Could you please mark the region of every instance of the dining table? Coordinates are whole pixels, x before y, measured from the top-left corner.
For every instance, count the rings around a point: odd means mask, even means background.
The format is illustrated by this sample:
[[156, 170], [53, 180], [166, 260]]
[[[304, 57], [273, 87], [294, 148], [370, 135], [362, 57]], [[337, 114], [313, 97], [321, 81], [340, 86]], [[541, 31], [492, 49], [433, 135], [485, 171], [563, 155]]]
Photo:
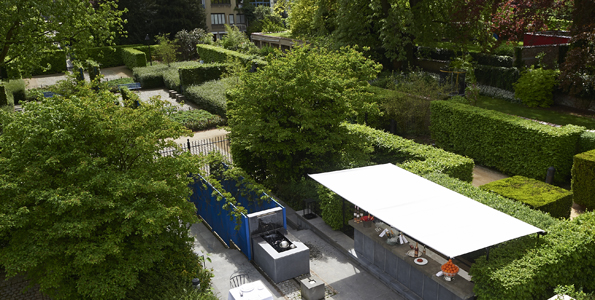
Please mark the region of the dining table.
[[261, 280], [256, 281], [247, 283], [229, 290], [228, 300], [273, 300], [273, 294], [267, 288]]

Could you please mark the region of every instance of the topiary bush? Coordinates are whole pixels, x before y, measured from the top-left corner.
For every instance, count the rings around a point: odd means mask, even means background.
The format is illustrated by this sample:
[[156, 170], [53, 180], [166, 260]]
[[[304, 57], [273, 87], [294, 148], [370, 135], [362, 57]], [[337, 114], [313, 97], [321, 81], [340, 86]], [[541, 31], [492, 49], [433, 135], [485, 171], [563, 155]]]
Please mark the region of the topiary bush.
[[93, 60], [97, 62], [102, 68], [106, 68], [120, 66], [125, 65], [123, 58], [122, 51], [125, 48], [131, 48], [136, 47], [141, 45], [117, 45], [113, 46], [96, 47], [85, 49], [85, 58]]
[[420, 175], [435, 172], [441, 172], [464, 181], [471, 182], [474, 165], [474, 160], [427, 145], [418, 144], [413, 141], [379, 130], [374, 129], [364, 125], [352, 124], [346, 124], [349, 134], [356, 136], [358, 140], [374, 148], [371, 159], [375, 163], [381, 164], [386, 163], [394, 163], [407, 170]]
[[200, 85], [192, 85], [185, 88], [184, 95], [187, 100], [193, 102], [201, 108], [211, 113], [224, 117], [226, 117], [227, 109], [227, 102], [225, 93], [229, 87], [228, 81], [234, 79], [230, 78], [210, 81]]
[[16, 105], [20, 102], [26, 100], [26, 82], [22, 79], [13, 79], [3, 83], [6, 91], [7, 103]]
[[133, 48], [123, 48], [122, 51], [122, 60], [124, 64], [127, 67], [132, 70], [136, 67], [144, 67], [147, 65], [147, 61], [145, 53], [141, 51], [137, 50]]
[[179, 62], [171, 63], [171, 66], [159, 63], [154, 63], [153, 66], [139, 67], [133, 69], [133, 76], [136, 82], [140, 82], [143, 88], [157, 88], [165, 86], [171, 89], [180, 90], [181, 85], [179, 76], [178, 69], [184, 67], [191, 67], [199, 65], [199, 63], [190, 61], [191, 62]]
[[595, 210], [595, 150], [591, 150], [586, 152], [581, 153], [574, 156], [574, 161], [572, 169], [572, 179], [571, 184], [574, 195], [574, 202], [584, 206], [590, 210]]
[[519, 201], [528, 205], [533, 208], [549, 213], [552, 217], [561, 218], [569, 218], [573, 201], [573, 196], [572, 192], [556, 186], [551, 185], [541, 181], [521, 176], [515, 176], [499, 180], [481, 186], [480, 188], [493, 192], [507, 198]]
[[499, 112], [448, 101], [432, 101], [431, 106], [431, 134], [437, 145], [443, 149], [473, 158], [476, 163], [495, 168], [506, 174], [513, 175], [520, 175], [541, 180], [545, 180], [547, 169], [551, 166], [556, 168], [555, 182], [564, 182], [570, 179], [570, 171], [572, 167], [572, 158], [576, 152], [577, 145], [580, 135], [584, 132], [584, 127], [569, 125], [561, 127], [553, 127], [529, 120]]
[[519, 98], [522, 102], [529, 107], [550, 107], [553, 103], [553, 94], [554, 88], [557, 82], [556, 78], [558, 75], [559, 71], [555, 70], [549, 70], [541, 68], [534, 69], [533, 66], [529, 69], [524, 71], [516, 83], [513, 84], [515, 93], [515, 97]]
[[210, 63], [206, 64], [199, 64], [199, 65], [180, 68], [178, 69], [180, 82], [181, 86], [199, 85], [205, 82], [220, 79], [223, 73], [227, 71], [228, 64], [224, 63]]

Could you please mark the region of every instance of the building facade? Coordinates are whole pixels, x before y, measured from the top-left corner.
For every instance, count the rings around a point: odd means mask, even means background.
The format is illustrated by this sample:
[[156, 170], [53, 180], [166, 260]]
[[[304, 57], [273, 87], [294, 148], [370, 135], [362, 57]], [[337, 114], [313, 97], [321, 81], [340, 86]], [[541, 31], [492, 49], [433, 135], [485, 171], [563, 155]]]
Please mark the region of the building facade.
[[205, 13], [207, 20], [208, 31], [212, 33], [218, 40], [222, 35], [226, 34], [225, 24], [237, 26], [241, 31], [245, 31], [248, 25], [244, 15], [238, 12], [235, 8], [241, 8], [243, 4], [249, 2], [255, 6], [264, 5], [273, 7], [274, 3], [274, 0], [259, 0], [255, 1], [251, 0], [202, 0], [202, 4], [205, 9]]

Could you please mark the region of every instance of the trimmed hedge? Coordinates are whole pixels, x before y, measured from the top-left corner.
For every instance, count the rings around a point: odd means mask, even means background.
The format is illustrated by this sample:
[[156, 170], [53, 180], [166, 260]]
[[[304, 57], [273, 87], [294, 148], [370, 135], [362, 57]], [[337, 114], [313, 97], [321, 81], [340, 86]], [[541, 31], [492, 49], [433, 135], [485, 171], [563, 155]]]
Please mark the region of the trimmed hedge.
[[450, 176], [464, 181], [471, 182], [474, 165], [474, 160], [427, 145], [418, 144], [413, 141], [379, 130], [374, 129], [364, 125], [352, 124], [347, 124], [346, 126], [350, 134], [354, 135], [363, 142], [373, 147], [372, 161], [379, 164], [388, 163], [394, 163], [407, 170], [420, 175], [436, 172], [441, 172]]
[[147, 60], [144, 52], [137, 50], [133, 48], [124, 48], [120, 51], [122, 51], [122, 60], [125, 66], [126, 65], [131, 70], [136, 67], [145, 67], [147, 64]]
[[7, 101], [8, 104], [13, 104], [15, 105], [22, 101], [26, 100], [26, 82], [22, 79], [13, 79], [6, 82], [1, 83], [4, 85], [6, 91]]
[[235, 51], [212, 45], [204, 44], [197, 44], [197, 51], [200, 59], [207, 63], [217, 62], [224, 63], [228, 61], [228, 59], [238, 59], [247, 67], [251, 67], [254, 61], [260, 67], [267, 65], [268, 63], [262, 59], [254, 58], [254, 56], [249, 55], [245, 54]]
[[499, 180], [481, 186], [480, 188], [496, 193], [504, 197], [519, 201], [528, 205], [535, 209], [549, 213], [552, 217], [561, 218], [569, 218], [573, 201], [573, 196], [572, 192], [559, 187], [554, 186], [541, 181], [521, 176], [515, 176]]
[[506, 198], [497, 194], [490, 192], [474, 186], [470, 183], [459, 180], [440, 173], [431, 173], [422, 176], [425, 178], [440, 185], [495, 209], [541, 229], [546, 230], [553, 226], [557, 225], [561, 220], [552, 217], [546, 213], [531, 208], [521, 202]]
[[[66, 52], [63, 50], [57, 50], [53, 51], [47, 51], [43, 52], [43, 58], [40, 63], [40, 67], [33, 70], [31, 76], [41, 75], [48, 74], [63, 73], [67, 71], [66, 58]], [[49, 70], [44, 71], [43, 68], [47, 67], [48, 63], [50, 66]]]
[[225, 78], [225, 79], [210, 81], [200, 85], [192, 85], [185, 88], [184, 95], [187, 100], [193, 102], [201, 108], [211, 113], [221, 116], [225, 118], [226, 116], [227, 105], [226, 92], [229, 87], [228, 80], [237, 80], [234, 78]]
[[200, 64], [197, 62], [190, 61], [188, 62], [179, 62], [171, 63], [169, 68], [167, 64], [158, 63], [154, 63], [153, 66], [139, 67], [133, 69], [133, 76], [136, 82], [140, 82], [143, 89], [144, 88], [157, 88], [165, 86], [170, 89], [174, 89], [180, 91], [180, 82], [178, 69], [184, 67], [192, 67]]
[[122, 50], [125, 48], [130, 48], [135, 47], [140, 45], [117, 45], [115, 46], [94, 47], [92, 48], [86, 49], [88, 58], [95, 61], [100, 64], [101, 68], [106, 68], [120, 66], [125, 65], [123, 58]]
[[513, 83], [517, 82], [521, 75], [519, 69], [512, 67], [508, 68], [504, 67], [494, 67], [481, 65], [477, 65], [475, 69], [475, 73], [476, 79], [479, 84], [487, 85], [495, 87], [514, 92]]
[[577, 153], [582, 153], [591, 150], [595, 149], [595, 131], [584, 131], [579, 138], [578, 149]]
[[474, 292], [478, 299], [484, 300], [509, 299], [547, 299], [553, 295], [553, 290], [556, 286], [573, 284], [588, 291], [595, 289], [595, 237], [595, 212], [587, 212], [570, 221], [564, 220], [547, 229], [548, 234], [543, 237], [528, 236], [504, 243], [490, 251], [489, 260], [484, 256], [479, 257], [471, 267], [470, 273], [475, 283]]
[[170, 119], [180, 124], [193, 131], [205, 130], [208, 129], [215, 128], [218, 126], [226, 124], [226, 120], [219, 116], [215, 115], [203, 110], [192, 109], [194, 110], [181, 111], [177, 111], [169, 116]]
[[211, 63], [207, 64], [202, 64], [194, 66], [188, 67], [183, 67], [178, 69], [179, 75], [180, 85], [183, 86], [195, 85], [199, 85], [205, 82], [213, 80], [220, 79], [222, 74], [226, 71], [228, 65], [224, 63]]
[[8, 92], [2, 82], [0, 82], [0, 107], [8, 105]]
[[595, 150], [584, 152], [574, 156], [574, 163], [572, 169], [572, 179], [571, 184], [574, 195], [574, 202], [584, 206], [590, 210], [595, 210]]
[[536, 122], [498, 112], [449, 101], [432, 101], [431, 106], [431, 134], [437, 145], [446, 150], [473, 158], [477, 163], [497, 169], [506, 174], [513, 175], [520, 175], [541, 180], [545, 180], [547, 169], [551, 166], [556, 168], [555, 182], [563, 182], [569, 179], [572, 166], [572, 157], [574, 156], [579, 138], [584, 131], [584, 127], [569, 125], [561, 127], [553, 127]]

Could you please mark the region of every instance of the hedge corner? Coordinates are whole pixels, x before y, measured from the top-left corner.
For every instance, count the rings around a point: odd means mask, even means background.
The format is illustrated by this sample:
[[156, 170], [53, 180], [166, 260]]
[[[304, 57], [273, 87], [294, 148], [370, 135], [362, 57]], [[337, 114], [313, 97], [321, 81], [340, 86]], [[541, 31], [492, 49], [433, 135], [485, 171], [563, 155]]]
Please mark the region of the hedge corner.
[[574, 196], [574, 202], [584, 206], [589, 210], [595, 210], [595, 150], [591, 150], [586, 152], [580, 153], [574, 156], [572, 170], [572, 176], [571, 185]]
[[549, 213], [552, 217], [559, 218], [569, 218], [573, 199], [573, 193], [562, 188], [534, 179], [521, 176], [514, 176], [512, 177], [499, 180], [481, 186], [482, 189], [494, 192], [504, 197], [519, 201], [539, 210]]

